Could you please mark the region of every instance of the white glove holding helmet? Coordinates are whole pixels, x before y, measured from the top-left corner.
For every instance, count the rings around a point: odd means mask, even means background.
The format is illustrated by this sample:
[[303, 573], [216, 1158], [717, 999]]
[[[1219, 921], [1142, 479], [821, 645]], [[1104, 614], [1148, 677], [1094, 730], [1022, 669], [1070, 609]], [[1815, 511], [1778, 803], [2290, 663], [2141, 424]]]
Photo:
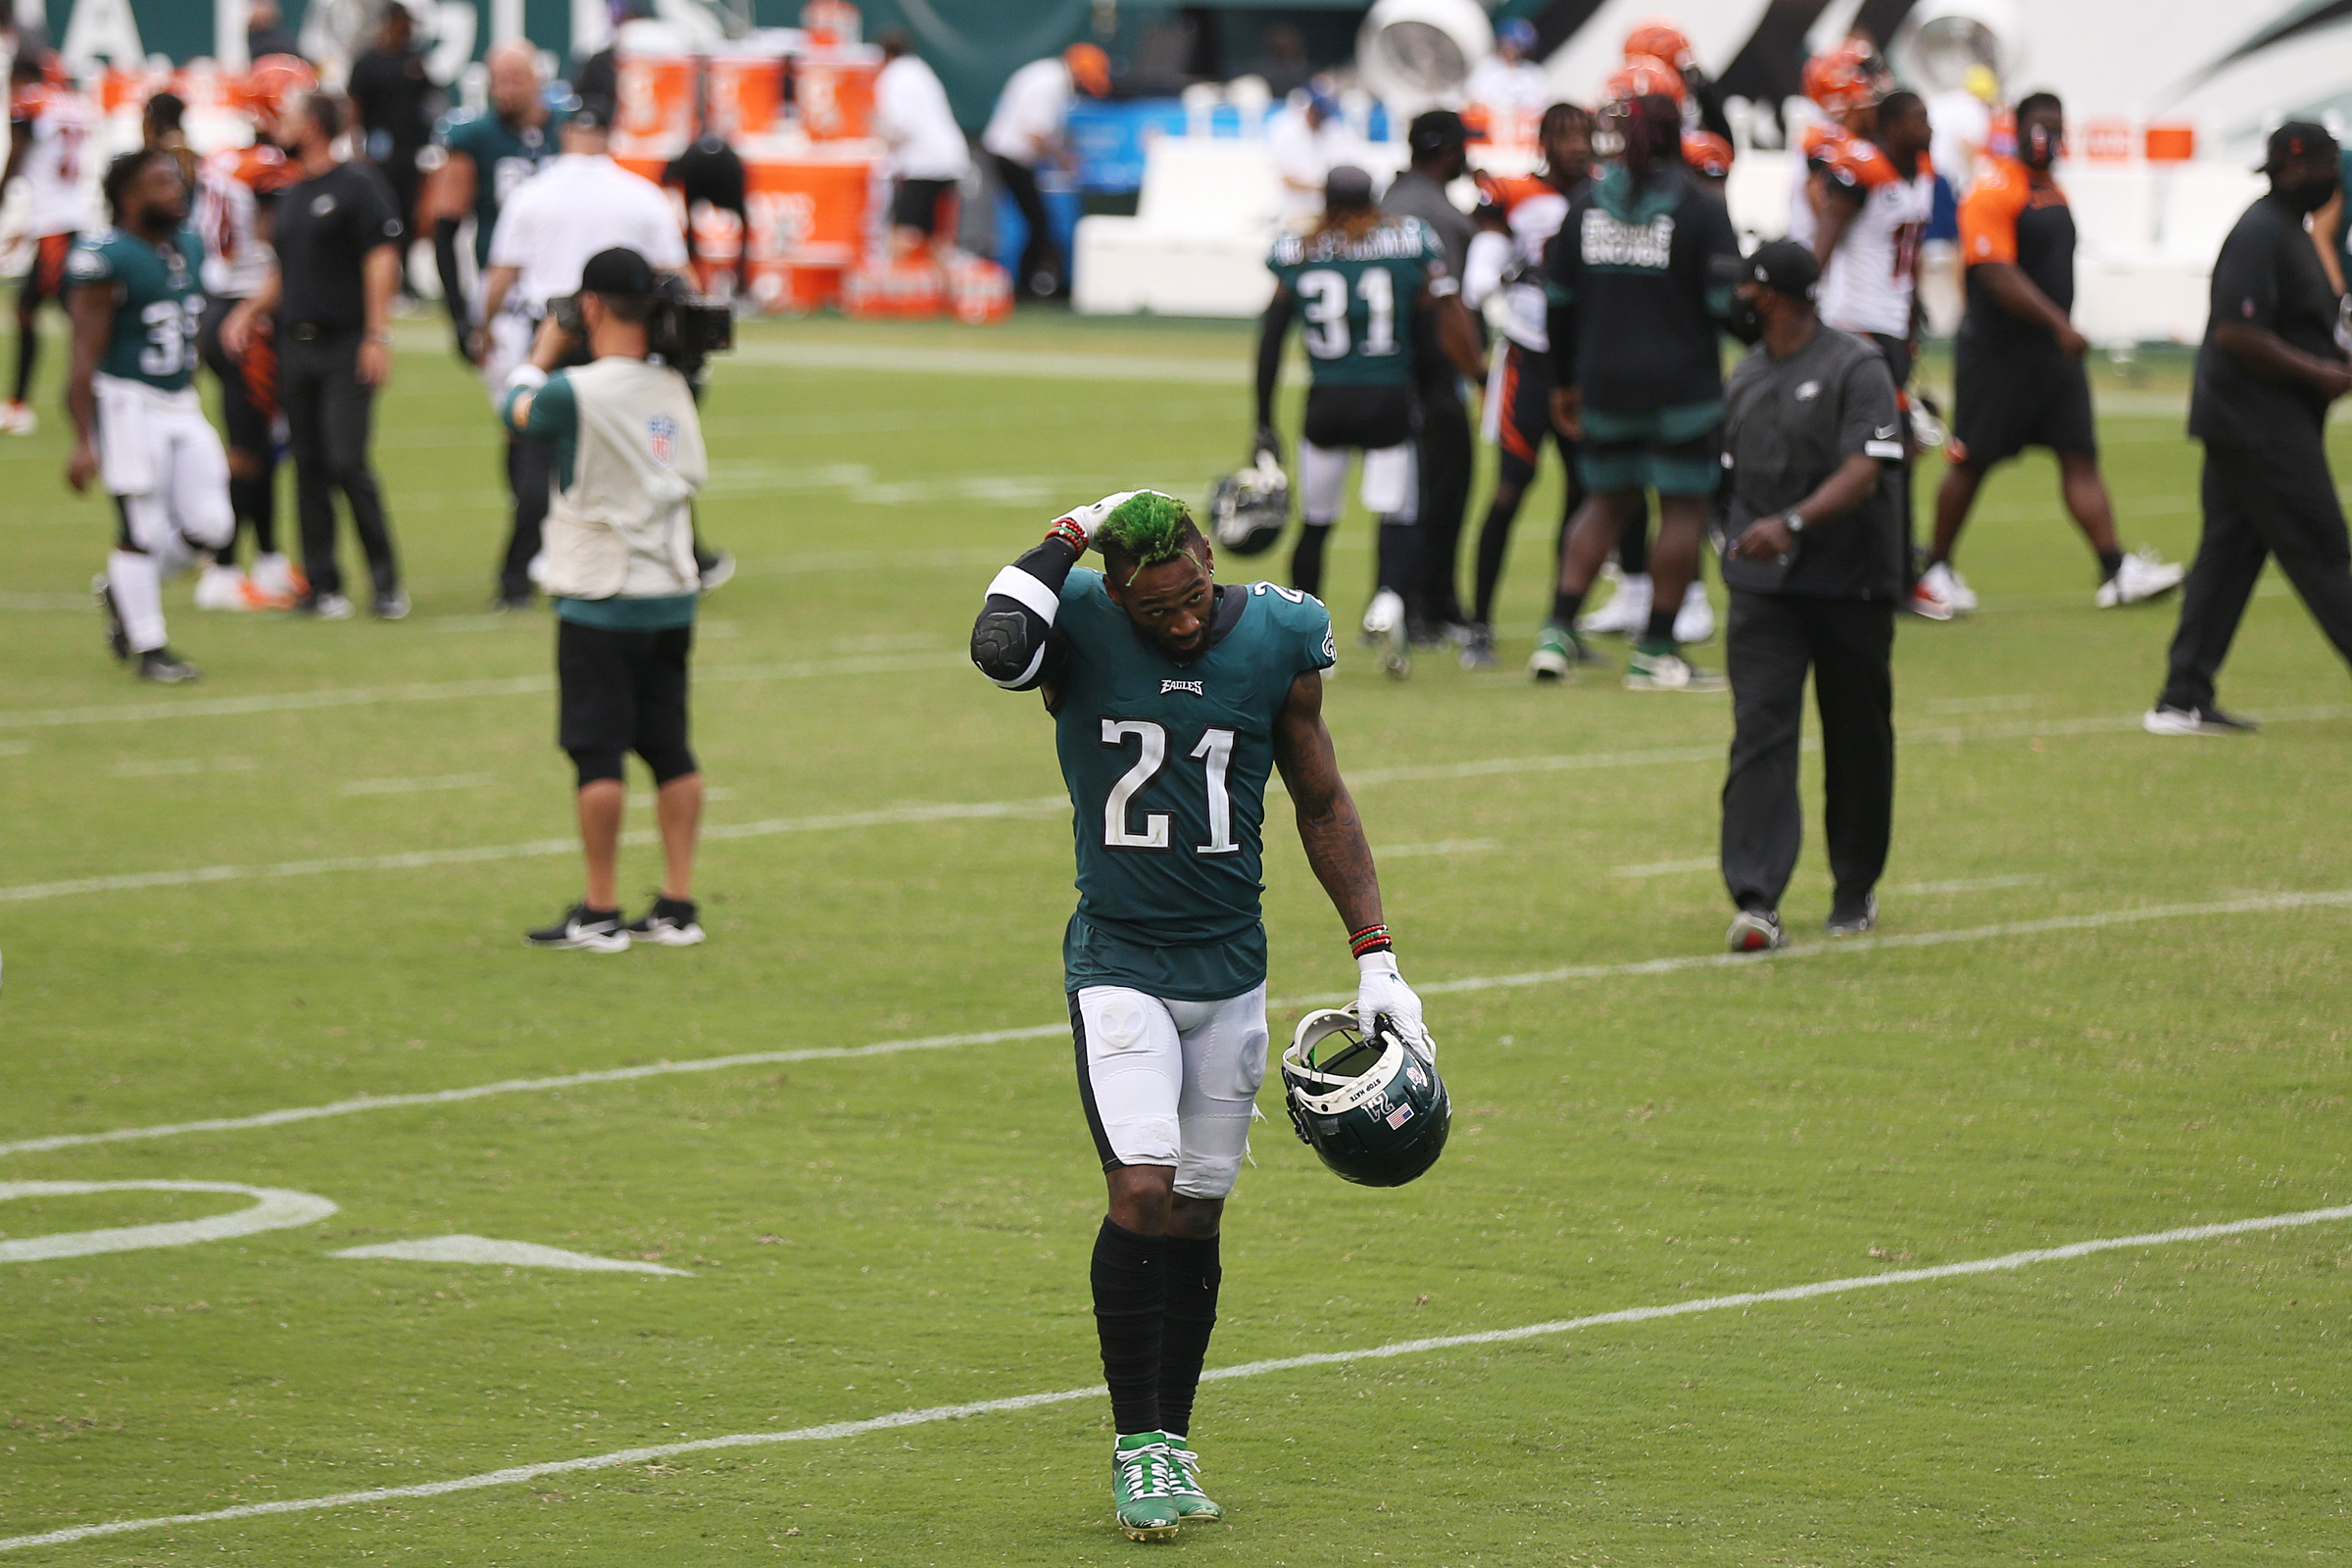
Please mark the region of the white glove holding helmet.
[[1092, 543], [1094, 531], [1122, 504], [1140, 492], [1135, 489], [1108, 495], [1096, 502], [1080, 508], [1055, 520], [1054, 528], [1075, 530], [1081, 553]]
[[1393, 952], [1385, 950], [1364, 955], [1357, 959], [1360, 979], [1355, 1008], [1359, 1022], [1368, 1032], [1376, 1015], [1386, 1015], [1399, 1033], [1434, 1056], [1434, 1047], [1424, 1026], [1422, 1003], [1414, 991], [1402, 980]]

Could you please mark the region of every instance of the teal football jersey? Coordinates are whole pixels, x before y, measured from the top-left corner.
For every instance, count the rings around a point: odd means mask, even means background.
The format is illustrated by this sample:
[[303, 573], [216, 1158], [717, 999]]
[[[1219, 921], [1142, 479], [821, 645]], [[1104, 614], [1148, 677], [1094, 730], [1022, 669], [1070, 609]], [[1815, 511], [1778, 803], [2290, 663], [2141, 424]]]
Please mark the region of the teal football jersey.
[[1298, 296], [1303, 345], [1316, 385], [1406, 384], [1412, 381], [1416, 317], [1420, 295], [1432, 277], [1445, 275], [1444, 249], [1436, 233], [1416, 218], [1392, 218], [1359, 239], [1349, 240], [1336, 232], [1282, 236], [1269, 256], [1267, 267]]
[[1065, 938], [1065, 986], [1119, 985], [1173, 1000], [1213, 1001], [1246, 993], [1265, 978], [1265, 942], [1260, 906], [1264, 791], [1274, 763], [1273, 726], [1298, 674], [1331, 666], [1336, 658], [1330, 615], [1314, 597], [1262, 582], [1221, 586], [1215, 625], [1228, 628], [1200, 659], [1180, 665], [1152, 643], [1109, 597], [1101, 572], [1080, 568], [1064, 582], [1055, 630], [1068, 647], [1056, 718], [1058, 756], [1072, 801], [1079, 903]]
[[544, 126], [512, 126], [494, 112], [485, 111], [448, 125], [441, 138], [446, 150], [467, 154], [477, 171], [472, 214], [475, 223], [472, 245], [477, 266], [486, 270], [491, 239], [501, 208], [516, 187], [556, 157], [559, 151], [555, 137]]
[[200, 275], [203, 246], [192, 229], [183, 227], [161, 249], [116, 228], [85, 234], [67, 260], [69, 287], [113, 287], [118, 301], [112, 330], [98, 371], [108, 376], [138, 381], [170, 392], [189, 386], [198, 362], [197, 337], [205, 304]]

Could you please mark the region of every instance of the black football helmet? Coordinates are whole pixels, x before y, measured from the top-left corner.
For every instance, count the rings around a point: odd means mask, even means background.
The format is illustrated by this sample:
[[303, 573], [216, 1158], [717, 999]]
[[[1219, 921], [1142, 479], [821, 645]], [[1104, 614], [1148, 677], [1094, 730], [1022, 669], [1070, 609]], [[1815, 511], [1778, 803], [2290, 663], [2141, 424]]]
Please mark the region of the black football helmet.
[[1406, 1039], [1384, 1014], [1366, 1031], [1352, 1007], [1312, 1011], [1301, 1020], [1281, 1060], [1287, 1107], [1296, 1132], [1334, 1173], [1350, 1182], [1375, 1187], [1399, 1187], [1419, 1177], [1437, 1161], [1446, 1142], [1450, 1120], [1449, 1098], [1434, 1064], [1434, 1044]]
[[1215, 545], [1238, 556], [1254, 556], [1273, 548], [1287, 522], [1290, 502], [1289, 485], [1276, 451], [1260, 446], [1250, 468], [1220, 477], [1212, 488], [1207, 505]]

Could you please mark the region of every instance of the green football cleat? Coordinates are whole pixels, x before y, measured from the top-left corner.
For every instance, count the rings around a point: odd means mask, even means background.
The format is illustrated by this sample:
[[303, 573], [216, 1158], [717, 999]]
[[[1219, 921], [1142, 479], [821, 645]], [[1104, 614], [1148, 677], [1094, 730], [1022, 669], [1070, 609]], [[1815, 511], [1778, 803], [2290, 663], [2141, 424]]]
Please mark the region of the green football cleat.
[[1539, 682], [1555, 682], [1565, 680], [1583, 660], [1577, 636], [1571, 629], [1547, 623], [1541, 630], [1528, 665], [1531, 676]]
[[1165, 1438], [1166, 1446], [1178, 1472], [1173, 1499], [1181, 1520], [1214, 1521], [1222, 1518], [1222, 1507], [1203, 1494], [1199, 1484], [1200, 1456], [1190, 1447], [1186, 1438], [1169, 1433]]
[[1171, 1456], [1163, 1434], [1156, 1431], [1118, 1437], [1114, 1448], [1114, 1510], [1119, 1527], [1129, 1539], [1142, 1542], [1171, 1541], [1177, 1537], [1182, 1516], [1177, 1502], [1177, 1488], [1186, 1482], [1183, 1473]]

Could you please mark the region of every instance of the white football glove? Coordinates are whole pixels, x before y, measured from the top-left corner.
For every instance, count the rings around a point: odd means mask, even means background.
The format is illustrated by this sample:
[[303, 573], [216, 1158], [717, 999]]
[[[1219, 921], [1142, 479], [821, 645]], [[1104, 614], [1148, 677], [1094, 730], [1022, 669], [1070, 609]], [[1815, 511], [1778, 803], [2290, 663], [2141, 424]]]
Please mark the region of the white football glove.
[[1359, 956], [1359, 987], [1356, 1004], [1357, 1017], [1368, 1031], [1376, 1015], [1386, 1015], [1395, 1027], [1409, 1040], [1427, 1050], [1433, 1049], [1423, 1022], [1423, 1006], [1419, 998], [1400, 976], [1393, 952], [1383, 951]]
[[1113, 494], [1074, 511], [1055, 520], [1056, 528], [1065, 522], [1074, 527], [1082, 537], [1081, 554], [1091, 542], [1094, 531], [1121, 505], [1139, 492], [1132, 490]]

